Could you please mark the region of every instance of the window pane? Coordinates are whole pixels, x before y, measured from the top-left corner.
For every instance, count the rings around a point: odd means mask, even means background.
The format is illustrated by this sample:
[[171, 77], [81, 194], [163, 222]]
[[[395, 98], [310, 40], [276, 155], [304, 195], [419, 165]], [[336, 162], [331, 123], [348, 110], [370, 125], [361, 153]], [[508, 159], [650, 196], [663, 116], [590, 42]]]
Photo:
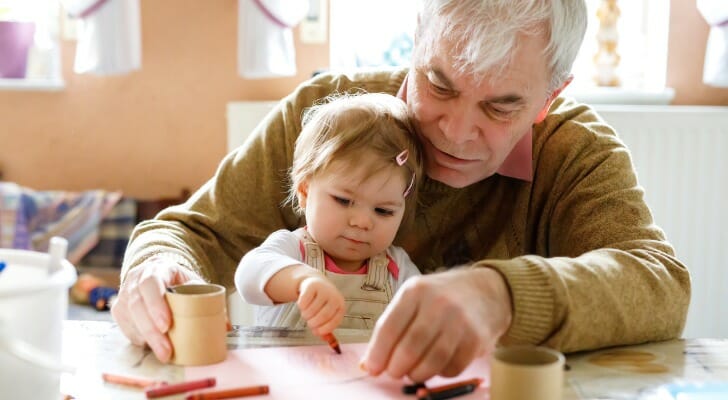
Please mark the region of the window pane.
[[371, 0], [365, 1], [331, 0], [330, 45], [332, 71], [363, 67], [409, 65], [417, 11], [416, 0]]
[[[336, 70], [374, 66], [408, 65], [412, 40], [416, 22], [417, 0], [388, 1], [384, 0], [359, 1], [343, 0], [331, 0], [331, 34], [330, 38], [331, 69]], [[660, 90], [664, 88], [667, 56], [667, 32], [669, 20], [669, 2], [662, 0], [622, 0], [617, 2], [620, 12], [617, 24], [618, 36], [617, 52], [621, 58], [616, 70], [622, 87], [632, 90]], [[603, 0], [586, 0], [589, 20], [586, 36], [573, 69], [575, 78], [569, 89], [581, 91], [596, 89], [594, 57], [597, 51], [597, 33], [599, 25], [597, 10]]]
[[[0, 40], [0, 61], [9, 64], [13, 63], [13, 72], [4, 72], [0, 78], [0, 87], [25, 88], [33, 88], [34, 83], [42, 87], [59, 87], [62, 83], [60, 59], [59, 34], [59, 6], [57, 0], [0, 0], [0, 21], [3, 27]], [[23, 46], [23, 34], [19, 33], [21, 29], [29, 33], [27, 46]]]
[[[665, 82], [667, 51], [667, 32], [669, 20], [669, 2], [662, 0], [623, 0], [617, 2], [620, 12], [617, 24], [618, 37], [617, 52], [620, 57], [617, 71], [622, 87], [634, 89], [663, 89]], [[582, 89], [596, 86], [595, 79], [596, 70], [594, 59], [598, 46], [597, 36], [599, 25], [597, 11], [603, 0], [587, 0], [589, 22], [585, 39], [573, 68], [575, 78], [572, 86]]]

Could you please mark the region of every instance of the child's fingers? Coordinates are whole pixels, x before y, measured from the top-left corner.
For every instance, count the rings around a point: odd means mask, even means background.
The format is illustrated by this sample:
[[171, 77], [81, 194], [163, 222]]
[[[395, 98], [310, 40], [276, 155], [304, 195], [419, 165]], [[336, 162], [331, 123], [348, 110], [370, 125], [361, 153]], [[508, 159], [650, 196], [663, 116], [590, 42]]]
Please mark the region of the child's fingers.
[[333, 320], [337, 317], [337, 314], [344, 314], [338, 304], [329, 302], [316, 314], [309, 319], [307, 319], [307, 323], [310, 328], [315, 331], [320, 330], [323, 325]]
[[297, 303], [298, 307], [302, 310], [305, 309], [309, 307], [316, 297], [316, 291], [314, 290], [304, 290], [299, 296]]
[[312, 330], [314, 334], [320, 336], [333, 332], [340, 324], [343, 319], [344, 313], [344, 309], [338, 309], [336, 313], [330, 319], [320, 326]]
[[302, 306], [299, 302], [298, 306], [301, 312], [301, 316], [307, 321], [314, 316], [319, 313], [321, 309], [325, 306], [326, 302], [325, 296], [320, 295], [316, 295], [306, 306]]

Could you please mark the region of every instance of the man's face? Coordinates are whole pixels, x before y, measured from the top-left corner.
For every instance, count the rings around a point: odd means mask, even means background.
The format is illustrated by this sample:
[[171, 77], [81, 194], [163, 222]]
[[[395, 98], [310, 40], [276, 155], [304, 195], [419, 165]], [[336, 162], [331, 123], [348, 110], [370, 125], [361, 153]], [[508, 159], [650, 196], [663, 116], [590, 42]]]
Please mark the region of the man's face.
[[477, 81], [470, 74], [460, 74], [454, 70], [450, 44], [443, 40], [433, 42], [433, 47], [428, 60], [416, 55], [407, 85], [407, 104], [414, 117], [415, 126], [423, 142], [426, 173], [432, 178], [453, 187], [464, 187], [486, 178], [495, 173], [518, 142], [529, 131], [540, 113], [549, 103], [547, 66], [542, 51], [546, 43], [544, 38], [522, 36], [512, 62], [499, 79], [493, 80], [487, 78]]

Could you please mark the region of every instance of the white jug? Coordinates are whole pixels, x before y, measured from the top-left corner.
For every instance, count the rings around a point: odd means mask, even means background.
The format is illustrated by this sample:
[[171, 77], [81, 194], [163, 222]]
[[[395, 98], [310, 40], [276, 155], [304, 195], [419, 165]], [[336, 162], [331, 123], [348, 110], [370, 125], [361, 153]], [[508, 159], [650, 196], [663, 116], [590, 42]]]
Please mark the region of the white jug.
[[61, 355], [62, 335], [62, 323], [68, 310], [68, 288], [77, 280], [74, 266], [65, 259], [65, 239], [52, 238], [50, 254], [22, 250], [0, 249], [0, 262], [7, 264], [0, 274], [0, 397], [10, 399], [24, 399], [55, 400], [60, 398], [60, 373], [69, 369], [62, 365]]

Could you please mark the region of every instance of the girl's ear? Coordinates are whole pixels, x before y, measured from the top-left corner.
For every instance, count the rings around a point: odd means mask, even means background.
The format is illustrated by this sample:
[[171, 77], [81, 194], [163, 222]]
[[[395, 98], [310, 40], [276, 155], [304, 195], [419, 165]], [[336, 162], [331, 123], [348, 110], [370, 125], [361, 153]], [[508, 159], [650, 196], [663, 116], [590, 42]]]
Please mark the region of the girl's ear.
[[308, 183], [307, 181], [303, 181], [301, 182], [300, 182], [297, 188], [297, 198], [299, 205], [300, 209], [305, 209], [307, 200], [308, 190]]

